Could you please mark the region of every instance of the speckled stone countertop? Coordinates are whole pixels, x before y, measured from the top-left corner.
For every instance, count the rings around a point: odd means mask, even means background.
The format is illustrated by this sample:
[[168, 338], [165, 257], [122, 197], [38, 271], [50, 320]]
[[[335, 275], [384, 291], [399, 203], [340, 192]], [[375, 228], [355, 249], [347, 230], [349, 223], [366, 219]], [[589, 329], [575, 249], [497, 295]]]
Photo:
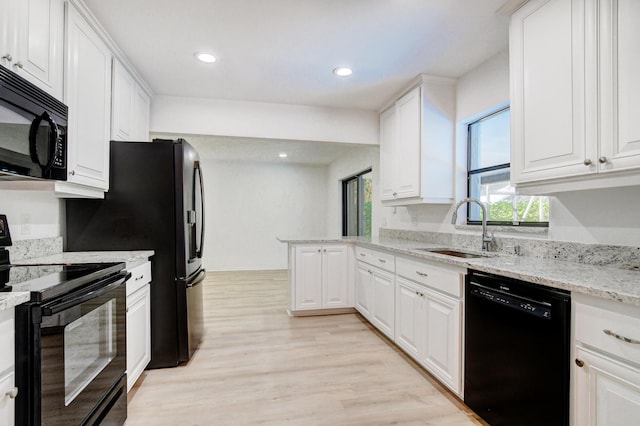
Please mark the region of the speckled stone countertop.
[[449, 264], [465, 268], [486, 272], [589, 295], [618, 301], [640, 307], [640, 272], [604, 266], [596, 266], [559, 260], [533, 258], [525, 256], [516, 256], [492, 254], [477, 258], [460, 258], [424, 251], [416, 250], [421, 248], [432, 249], [457, 249], [439, 244], [417, 241], [372, 237], [337, 237], [333, 238], [318, 238], [278, 239], [284, 243], [296, 244], [311, 243], [328, 243], [347, 242], [366, 247], [385, 250], [396, 254]]
[[30, 297], [30, 292], [9, 292], [7, 293], [0, 293], [0, 311], [11, 309], [18, 305], [23, 303], [29, 301]]
[[52, 255], [21, 260], [18, 262], [13, 262], [23, 265], [48, 264], [85, 263], [123, 262], [125, 262], [128, 270], [145, 262], [154, 255], [154, 250], [139, 250], [137, 251], [99, 251], [77, 252], [65, 252]]

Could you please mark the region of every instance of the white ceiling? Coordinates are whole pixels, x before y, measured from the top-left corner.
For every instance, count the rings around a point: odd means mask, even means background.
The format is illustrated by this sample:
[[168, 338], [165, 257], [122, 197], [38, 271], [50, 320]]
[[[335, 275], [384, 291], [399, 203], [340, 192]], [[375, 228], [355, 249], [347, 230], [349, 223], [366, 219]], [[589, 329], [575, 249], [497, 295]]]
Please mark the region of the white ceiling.
[[[508, 19], [495, 13], [506, 0], [151, 0], [84, 0], [88, 6], [156, 94], [376, 110], [420, 72], [457, 78], [508, 46]], [[213, 64], [198, 63], [192, 54], [197, 51], [212, 51], [219, 60]], [[332, 68], [343, 65], [351, 66], [355, 73], [346, 79], [332, 76]]]

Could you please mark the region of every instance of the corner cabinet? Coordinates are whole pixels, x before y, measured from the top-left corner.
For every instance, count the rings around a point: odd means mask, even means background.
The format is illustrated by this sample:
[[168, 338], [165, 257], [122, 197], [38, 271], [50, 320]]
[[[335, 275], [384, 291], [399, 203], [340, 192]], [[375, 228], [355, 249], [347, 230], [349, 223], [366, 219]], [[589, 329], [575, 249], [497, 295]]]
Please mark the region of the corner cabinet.
[[356, 310], [375, 326], [379, 330], [393, 341], [394, 337], [395, 302], [395, 256], [387, 253], [356, 246], [356, 257], [357, 261], [356, 274]]
[[60, 100], [63, 98], [63, 76], [64, 0], [0, 0], [0, 52], [0, 64], [13, 71]]
[[296, 244], [290, 246], [290, 296], [289, 313], [294, 316], [299, 315], [310, 315], [316, 313], [311, 311], [327, 310], [327, 313], [337, 313], [339, 309], [352, 311], [352, 287], [350, 253], [351, 247], [346, 244]]
[[511, 179], [521, 193], [549, 193], [570, 190], [632, 185], [640, 185], [640, 122], [636, 117], [640, 108], [640, 85], [637, 76], [640, 71], [640, 60], [637, 53], [640, 48], [640, 30], [636, 24], [640, 19], [640, 3], [634, 0], [531, 0], [512, 15], [510, 29], [511, 109]]
[[395, 343], [456, 394], [462, 397], [462, 288], [466, 270], [458, 268], [401, 258], [396, 259], [397, 274], [396, 278], [395, 335]]
[[151, 263], [147, 262], [130, 270], [131, 278], [126, 282], [127, 338], [127, 391], [130, 391], [150, 361], [151, 357], [151, 323], [150, 319], [151, 301], [150, 297]]
[[381, 199], [385, 205], [397, 205], [427, 203], [451, 203], [453, 199], [454, 156], [455, 86], [454, 80], [423, 75], [412, 84], [411, 89], [380, 114], [380, 163]]
[[110, 50], [97, 33], [73, 3], [67, 3], [67, 46], [65, 70], [65, 99], [69, 108], [68, 133], [68, 183], [80, 185], [105, 192], [108, 188], [109, 180], [109, 157], [111, 90], [111, 72], [112, 56]]

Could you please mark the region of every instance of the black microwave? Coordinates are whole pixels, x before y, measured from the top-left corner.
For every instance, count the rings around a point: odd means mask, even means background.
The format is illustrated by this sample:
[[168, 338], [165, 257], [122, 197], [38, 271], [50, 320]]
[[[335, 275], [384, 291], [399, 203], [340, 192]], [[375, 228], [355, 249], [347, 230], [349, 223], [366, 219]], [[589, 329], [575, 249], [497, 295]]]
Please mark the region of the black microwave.
[[63, 103], [10, 70], [0, 65], [0, 180], [8, 180], [21, 179], [25, 177], [67, 181], [67, 129], [68, 107]]

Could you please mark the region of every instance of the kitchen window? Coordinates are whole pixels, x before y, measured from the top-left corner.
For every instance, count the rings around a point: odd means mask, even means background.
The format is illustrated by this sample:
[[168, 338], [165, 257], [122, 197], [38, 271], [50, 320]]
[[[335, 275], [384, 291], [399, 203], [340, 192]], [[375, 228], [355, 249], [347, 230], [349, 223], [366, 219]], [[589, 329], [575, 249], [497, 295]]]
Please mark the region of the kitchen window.
[[343, 236], [371, 236], [372, 200], [372, 171], [369, 169], [342, 181], [343, 217]]
[[[515, 188], [510, 185], [510, 111], [508, 107], [492, 113], [468, 125], [468, 171], [467, 175], [468, 189], [468, 196], [483, 201], [487, 207], [488, 213], [488, 224], [502, 225], [548, 226], [549, 214], [549, 198], [544, 196], [530, 196], [516, 195]], [[470, 204], [467, 213], [467, 224], [480, 224], [482, 219], [480, 207], [475, 204]]]

